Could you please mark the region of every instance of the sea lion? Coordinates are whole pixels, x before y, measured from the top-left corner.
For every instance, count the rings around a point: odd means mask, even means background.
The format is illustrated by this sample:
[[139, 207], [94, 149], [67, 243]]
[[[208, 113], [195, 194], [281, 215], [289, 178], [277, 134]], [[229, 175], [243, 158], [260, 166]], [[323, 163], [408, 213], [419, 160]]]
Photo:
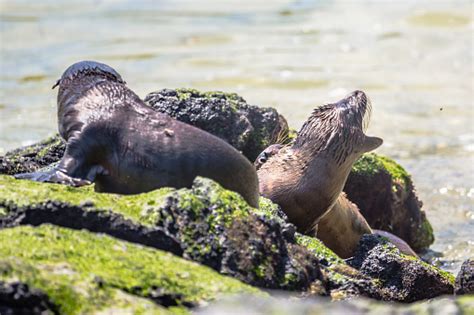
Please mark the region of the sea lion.
[[331, 209], [320, 219], [317, 230], [317, 237], [327, 246], [343, 258], [348, 258], [353, 256], [355, 247], [357, 247], [361, 237], [365, 234], [375, 234], [386, 238], [399, 249], [401, 253], [415, 257], [419, 257], [414, 251], [404, 240], [389, 232], [380, 230], [372, 229], [365, 218], [360, 212], [358, 207], [347, 198], [346, 194], [342, 192]]
[[60, 135], [67, 141], [66, 151], [58, 166], [50, 171], [18, 175], [17, 177], [40, 181], [61, 183], [78, 186], [94, 182], [96, 191], [126, 194], [140, 193], [167, 186], [179, 188], [190, 187], [195, 177], [200, 176], [211, 178], [230, 190], [237, 192], [253, 207], [258, 207], [258, 178], [254, 167], [241, 153], [219, 138], [193, 126], [180, 122], [147, 106], [126, 84], [118, 73], [107, 65], [93, 61], [81, 61], [70, 66], [52, 88], [59, 86], [58, 97], [58, 122]]
[[361, 91], [355, 91], [339, 102], [317, 108], [303, 126], [293, 144], [288, 145], [274, 144], [265, 149], [257, 158], [254, 164], [258, 171], [261, 193], [282, 207], [292, 223], [303, 233], [317, 235], [324, 243], [341, 257], [346, 258], [352, 256], [362, 235], [375, 233], [388, 238], [405, 254], [416, 256], [413, 250], [404, 241], [392, 234], [384, 231], [372, 230], [356, 205], [350, 202], [342, 190], [353, 163], [365, 152], [373, 150], [382, 144], [381, 138], [365, 136], [364, 131], [368, 124], [371, 106], [365, 94]]
[[[366, 136], [364, 132], [369, 120], [371, 108], [371, 104], [364, 92], [356, 91], [338, 102], [321, 106], [315, 109], [312, 114], [302, 127], [293, 143], [282, 148], [272, 147], [265, 150], [260, 157], [267, 160], [258, 170], [260, 193], [281, 206], [291, 222], [295, 224], [300, 232], [308, 234], [316, 234], [317, 225], [323, 216], [334, 206], [340, 195], [353, 163], [365, 152], [371, 151], [381, 145], [383, 141], [379, 138]], [[338, 255], [345, 256], [346, 249], [331, 247]], [[355, 246], [351, 245], [349, 251], [355, 250]], [[371, 232], [367, 223], [367, 232]]]
[[279, 204], [286, 213], [290, 221], [294, 223], [301, 232], [306, 233], [314, 229], [322, 216], [333, 206], [342, 190], [353, 163], [365, 152], [371, 151], [382, 144], [381, 138], [365, 136], [364, 131], [370, 116], [371, 105], [363, 91], [355, 91], [345, 98], [336, 103], [324, 105], [315, 109], [312, 114], [302, 127], [292, 145], [287, 146], [282, 148], [258, 169], [260, 193], [264, 196]]

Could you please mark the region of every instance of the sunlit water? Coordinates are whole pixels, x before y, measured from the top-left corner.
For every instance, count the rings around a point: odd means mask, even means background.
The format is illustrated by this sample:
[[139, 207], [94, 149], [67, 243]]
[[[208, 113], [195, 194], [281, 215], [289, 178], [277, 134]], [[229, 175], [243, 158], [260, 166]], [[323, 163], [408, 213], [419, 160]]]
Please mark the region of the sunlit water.
[[133, 90], [143, 97], [149, 92], [163, 88], [194, 87], [203, 90], [237, 91], [251, 104], [276, 107], [288, 120], [291, 126], [299, 128], [315, 106], [338, 99], [354, 89], [363, 89], [371, 98], [374, 109], [369, 133], [383, 137], [385, 141], [379, 152], [393, 157], [410, 171], [427, 214], [435, 229], [436, 241], [431, 248], [444, 254], [439, 263], [447, 270], [456, 271], [463, 260], [474, 255], [474, 126], [473, 81], [473, 9], [470, 1], [393, 1], [262, 1], [40, 1], [9, 1], [1, 0], [0, 118], [0, 152], [40, 140], [56, 131], [55, 92], [50, 88], [67, 66], [78, 60], [91, 59], [105, 62], [118, 70]]

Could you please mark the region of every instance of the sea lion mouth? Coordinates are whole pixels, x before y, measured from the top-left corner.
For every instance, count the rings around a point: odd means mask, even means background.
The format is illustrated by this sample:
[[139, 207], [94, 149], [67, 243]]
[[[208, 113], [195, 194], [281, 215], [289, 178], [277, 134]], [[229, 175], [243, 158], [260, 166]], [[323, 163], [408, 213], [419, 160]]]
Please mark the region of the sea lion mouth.
[[293, 146], [295, 149], [308, 150], [314, 155], [325, 152], [331, 155], [338, 164], [343, 164], [350, 155], [371, 151], [382, 144], [382, 139], [374, 137], [369, 137], [364, 134], [369, 124], [371, 111], [371, 103], [364, 92], [358, 90], [353, 92], [338, 102], [324, 105], [315, 109], [310, 117], [304, 124], [298, 134]]
[[53, 85], [52, 89], [66, 82], [69, 82], [79, 77], [89, 75], [96, 75], [105, 77], [109, 80], [114, 81], [125, 84], [126, 82], [121, 78], [120, 74], [111, 67], [105, 64], [99, 62], [93, 61], [80, 61], [68, 67], [64, 72], [60, 79]]
[[367, 129], [370, 121], [371, 112], [372, 108], [370, 101], [364, 92], [359, 90], [356, 90], [338, 102], [334, 104], [335, 108], [341, 112], [337, 115], [341, 118], [340, 119], [352, 124], [360, 128], [364, 133]]

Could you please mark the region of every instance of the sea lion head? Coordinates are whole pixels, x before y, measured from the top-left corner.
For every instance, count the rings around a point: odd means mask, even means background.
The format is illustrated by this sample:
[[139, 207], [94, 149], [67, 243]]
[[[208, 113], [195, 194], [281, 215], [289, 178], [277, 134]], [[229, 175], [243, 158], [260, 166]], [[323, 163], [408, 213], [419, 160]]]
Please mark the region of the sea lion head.
[[97, 76], [102, 77], [108, 80], [117, 82], [125, 84], [126, 82], [123, 80], [118, 72], [111, 67], [105, 64], [99, 62], [93, 61], [81, 61], [71, 65], [65, 70], [60, 79], [56, 81], [52, 88], [59, 86], [60, 88], [65, 86], [70, 83], [74, 80], [81, 77], [88, 76]]
[[[57, 99], [58, 109], [58, 124], [59, 132], [63, 138], [67, 140], [73, 133], [80, 131], [89, 116], [94, 116], [98, 110], [95, 109], [105, 107], [109, 102], [103, 99], [113, 96], [113, 93], [99, 92], [92, 89], [103, 82], [109, 83], [109, 89], [115, 85], [120, 84], [125, 84], [125, 81], [121, 78], [120, 74], [108, 65], [94, 61], [80, 61], [68, 67], [53, 87], [59, 86]], [[80, 99], [89, 93], [85, 100]]]
[[254, 163], [256, 170], [259, 170], [262, 165], [268, 161], [268, 159], [278, 153], [284, 146], [285, 145], [279, 144], [272, 144], [259, 154]]
[[293, 146], [294, 149], [309, 150], [312, 156], [322, 154], [333, 159], [338, 166], [345, 165], [351, 166], [353, 162], [365, 152], [373, 150], [381, 145], [383, 141], [381, 138], [364, 135], [370, 119], [371, 107], [371, 103], [364, 92], [358, 90], [351, 93], [346, 97], [335, 103], [327, 104], [319, 107], [314, 110], [311, 116], [304, 124], [300, 130]]

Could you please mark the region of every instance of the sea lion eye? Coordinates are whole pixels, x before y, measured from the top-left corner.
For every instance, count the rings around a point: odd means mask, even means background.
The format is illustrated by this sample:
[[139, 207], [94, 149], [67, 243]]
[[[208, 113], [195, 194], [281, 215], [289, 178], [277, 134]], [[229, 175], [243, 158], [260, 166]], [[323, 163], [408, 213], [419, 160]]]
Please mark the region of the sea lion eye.
[[267, 161], [268, 157], [266, 152], [263, 152], [260, 156], [258, 160], [259, 162], [263, 164], [264, 163]]

